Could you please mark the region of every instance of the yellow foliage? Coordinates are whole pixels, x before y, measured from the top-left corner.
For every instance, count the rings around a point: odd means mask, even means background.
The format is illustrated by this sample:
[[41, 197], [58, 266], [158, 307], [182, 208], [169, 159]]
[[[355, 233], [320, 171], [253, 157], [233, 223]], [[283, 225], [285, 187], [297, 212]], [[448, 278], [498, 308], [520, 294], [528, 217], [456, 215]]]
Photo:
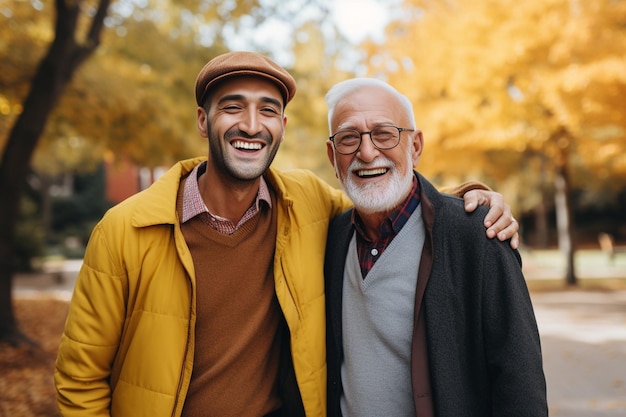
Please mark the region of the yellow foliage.
[[340, 186], [334, 175], [334, 171], [326, 156], [326, 142], [329, 135], [326, 108], [324, 97], [327, 90], [335, 83], [353, 75], [334, 68], [334, 56], [328, 56], [322, 34], [318, 25], [309, 22], [296, 29], [296, 41], [293, 49], [294, 65], [290, 70], [297, 82], [297, 92], [295, 97], [285, 110], [288, 120], [286, 132], [286, 139], [276, 157], [275, 164], [283, 169], [296, 168], [303, 168], [310, 169], [335, 186]]
[[[626, 183], [621, 155], [626, 154], [626, 40], [626, 2], [603, 0], [452, 0], [444, 2], [404, 0], [402, 18], [391, 23], [386, 30], [387, 37], [383, 44], [367, 44], [369, 75], [386, 77], [388, 81], [410, 97], [415, 107], [417, 121], [426, 138], [426, 157], [419, 167], [424, 173], [437, 177], [453, 176], [461, 179], [479, 172], [492, 179], [516, 175], [533, 157], [556, 164], [563, 154], [557, 139], [568, 137], [566, 152], [571, 170], [586, 170], [604, 166]], [[517, 161], [501, 157], [504, 152], [517, 154]], [[476, 170], [477, 163], [485, 164]]]

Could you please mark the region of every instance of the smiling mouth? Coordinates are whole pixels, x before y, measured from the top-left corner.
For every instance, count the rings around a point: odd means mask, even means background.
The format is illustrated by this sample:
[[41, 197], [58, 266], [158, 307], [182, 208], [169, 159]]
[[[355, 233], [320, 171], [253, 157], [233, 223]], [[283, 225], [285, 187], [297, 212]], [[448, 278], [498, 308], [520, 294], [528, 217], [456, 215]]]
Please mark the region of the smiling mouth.
[[356, 175], [361, 178], [370, 178], [380, 176], [385, 174], [388, 172], [388, 168], [377, 168], [375, 169], [364, 169], [358, 170], [356, 171]]
[[264, 145], [262, 143], [256, 142], [248, 142], [239, 140], [235, 140], [231, 144], [235, 149], [247, 151], [257, 151], [262, 149]]

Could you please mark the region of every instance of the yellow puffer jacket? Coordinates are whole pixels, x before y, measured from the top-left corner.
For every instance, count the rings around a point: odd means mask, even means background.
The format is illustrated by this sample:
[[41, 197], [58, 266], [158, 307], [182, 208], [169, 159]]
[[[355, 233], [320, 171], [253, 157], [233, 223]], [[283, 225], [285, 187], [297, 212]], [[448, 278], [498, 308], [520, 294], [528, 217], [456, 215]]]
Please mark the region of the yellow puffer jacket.
[[[194, 333], [196, 316], [195, 279], [192, 258], [182, 235], [175, 206], [179, 183], [203, 158], [179, 162], [149, 188], [112, 208], [94, 228], [77, 281], [56, 363], [55, 377], [58, 405], [63, 416], [171, 417], [180, 415], [191, 377], [194, 351]], [[329, 219], [352, 205], [342, 192], [329, 186], [307, 171], [280, 172], [271, 168], [266, 176], [278, 194], [278, 229], [274, 264], [276, 293], [291, 333], [291, 347], [296, 376], [307, 416], [326, 416], [326, 395], [324, 284], [323, 277], [324, 249]]]

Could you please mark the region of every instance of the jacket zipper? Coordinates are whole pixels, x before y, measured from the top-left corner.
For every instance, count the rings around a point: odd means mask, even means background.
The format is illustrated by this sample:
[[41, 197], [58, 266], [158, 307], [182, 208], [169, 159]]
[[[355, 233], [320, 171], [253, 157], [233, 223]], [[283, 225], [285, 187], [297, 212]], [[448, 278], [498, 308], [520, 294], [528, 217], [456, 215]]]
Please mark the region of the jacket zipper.
[[191, 298], [189, 304], [189, 315], [187, 336], [183, 358], [183, 360], [179, 376], [179, 383], [177, 389], [174, 403], [171, 415], [173, 417], [177, 417], [176, 410], [182, 388], [184, 377], [186, 361], [188, 354], [190, 342], [191, 335], [192, 311], [192, 301], [194, 297], [193, 291], [193, 287], [189, 278], [188, 277], [188, 282]]

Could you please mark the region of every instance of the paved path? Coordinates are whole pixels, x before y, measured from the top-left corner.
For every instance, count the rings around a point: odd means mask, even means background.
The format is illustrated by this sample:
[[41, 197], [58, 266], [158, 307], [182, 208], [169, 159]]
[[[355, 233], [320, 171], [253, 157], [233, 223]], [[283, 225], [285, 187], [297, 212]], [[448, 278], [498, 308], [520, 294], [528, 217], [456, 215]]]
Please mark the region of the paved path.
[[599, 292], [579, 291], [556, 292], [532, 293], [532, 297], [541, 337], [544, 357], [544, 368], [547, 380], [550, 417], [626, 417], [626, 291]]
[[13, 286], [13, 292], [15, 296], [22, 297], [38, 297], [43, 295], [69, 301], [71, 297], [76, 277], [82, 265], [82, 260], [64, 260], [60, 271], [56, 274], [45, 274], [41, 273], [31, 274], [18, 274], [14, 277]]
[[[548, 386], [548, 398], [551, 417], [626, 417], [626, 290], [616, 291], [591, 291], [572, 290], [556, 292], [533, 292], [532, 296], [542, 341], [544, 365]], [[70, 299], [75, 277], [80, 267], [80, 261], [67, 262], [62, 282], [58, 283], [52, 275], [17, 276], [14, 281], [15, 295], [19, 297], [38, 297], [43, 294], [66, 300]], [[562, 268], [562, 264], [555, 264], [540, 255], [526, 256], [528, 269], [525, 273], [528, 279], [549, 279]], [[600, 276], [599, 266], [607, 273], [622, 277], [626, 276], [625, 259], [621, 259], [615, 264], [608, 264], [606, 259], [593, 254], [593, 264], [586, 263], [580, 267], [586, 267], [587, 274]], [[544, 274], [534, 274], [534, 268], [538, 268]]]

